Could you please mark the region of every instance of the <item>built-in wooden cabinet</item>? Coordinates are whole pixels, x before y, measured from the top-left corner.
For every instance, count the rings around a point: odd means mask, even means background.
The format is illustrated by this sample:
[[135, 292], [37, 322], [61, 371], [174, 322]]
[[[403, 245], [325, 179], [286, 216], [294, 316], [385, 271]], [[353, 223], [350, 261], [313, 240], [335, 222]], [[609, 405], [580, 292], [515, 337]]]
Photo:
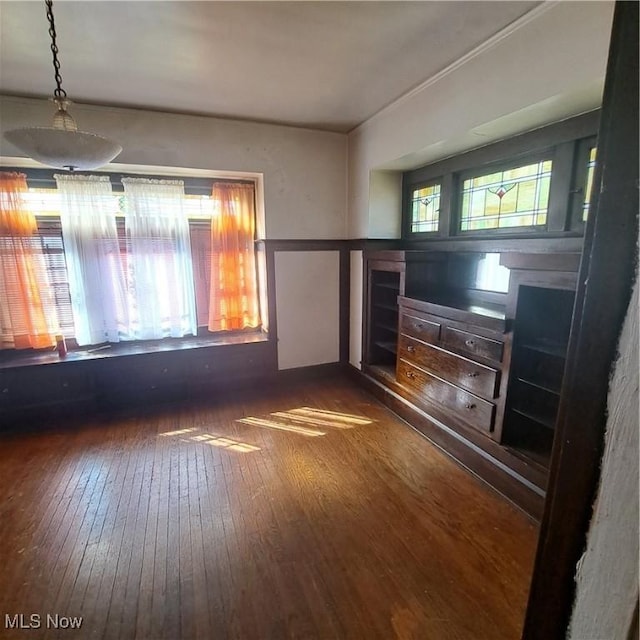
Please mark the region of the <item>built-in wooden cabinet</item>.
[[561, 394], [575, 296], [578, 256], [570, 254], [563, 256], [550, 256], [548, 262], [519, 260], [513, 256], [505, 256], [505, 262], [510, 265], [511, 281], [507, 313], [513, 321], [507, 400], [500, 441], [513, 453], [539, 467], [543, 474], [548, 469], [555, 430], [555, 426]]
[[369, 252], [366, 273], [366, 324], [363, 372], [388, 392], [396, 408], [398, 395], [413, 412], [403, 414], [412, 424], [534, 515], [540, 515], [546, 485], [572, 317], [579, 253], [534, 254], [517, 252], [435, 251]]
[[221, 340], [219, 344], [200, 346], [194, 338], [192, 342], [147, 344], [125, 343], [92, 351], [72, 351], [62, 360], [55, 352], [36, 353], [0, 363], [0, 429], [42, 424], [45, 419], [55, 414], [94, 413], [135, 406], [151, 407], [173, 401], [189, 401], [202, 397], [209, 397], [231, 384], [264, 379], [276, 370], [274, 355], [267, 338], [257, 334], [250, 336], [239, 335]]
[[379, 252], [377, 259], [372, 259], [367, 262], [367, 307], [370, 311], [367, 315], [368, 322], [365, 327], [367, 346], [367, 359], [368, 363], [375, 366], [381, 375], [394, 375], [397, 353], [399, 308], [398, 303], [398, 296], [404, 293], [405, 279], [405, 262], [397, 259], [397, 252]]
[[[399, 300], [402, 319], [420, 317], [421, 322], [407, 321], [401, 322], [401, 331], [398, 344], [397, 381], [408, 386], [417, 393], [420, 403], [427, 405], [430, 411], [440, 419], [489, 434], [493, 430], [496, 411], [495, 401], [501, 369], [502, 339], [504, 332], [504, 323], [494, 319], [495, 329], [468, 324], [462, 321], [459, 309], [449, 315], [457, 315], [458, 321], [436, 313], [447, 314], [447, 309], [414, 299], [403, 297]], [[414, 330], [415, 324], [439, 328], [428, 336], [422, 329]], [[468, 317], [471, 322], [474, 313], [468, 313]]]

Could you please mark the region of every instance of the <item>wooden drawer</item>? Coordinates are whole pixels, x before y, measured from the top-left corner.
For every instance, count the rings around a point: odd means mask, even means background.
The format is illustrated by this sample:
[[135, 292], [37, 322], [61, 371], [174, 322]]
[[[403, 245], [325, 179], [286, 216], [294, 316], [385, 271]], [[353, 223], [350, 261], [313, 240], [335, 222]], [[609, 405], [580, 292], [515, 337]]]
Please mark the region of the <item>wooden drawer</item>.
[[495, 406], [491, 403], [412, 365], [401, 358], [398, 362], [398, 379], [432, 402], [447, 410], [449, 413], [473, 427], [483, 431], [488, 432], [492, 431]]
[[450, 327], [443, 328], [443, 335], [442, 344], [447, 347], [455, 351], [469, 354], [493, 360], [498, 362], [502, 360], [503, 346], [502, 342]]
[[264, 362], [264, 350], [257, 349], [252, 345], [246, 345], [246, 349], [244, 345], [234, 345], [235, 349], [203, 349], [193, 353], [189, 362], [187, 375], [190, 383], [207, 382], [218, 379], [225, 380], [236, 378], [249, 377], [253, 374], [264, 372], [266, 366]]
[[50, 365], [35, 367], [26, 367], [4, 372], [0, 379], [0, 409], [17, 409], [23, 407], [33, 407], [85, 401], [93, 397], [94, 389], [93, 378], [85, 367], [75, 365]]
[[495, 398], [498, 380], [498, 371], [494, 369], [436, 347], [402, 335], [399, 342], [398, 355], [412, 364], [416, 364], [431, 371], [439, 377], [488, 399]]
[[417, 338], [426, 342], [435, 342], [439, 340], [441, 327], [439, 323], [421, 317], [418, 313], [410, 314], [405, 311], [401, 313], [400, 328], [401, 333]]

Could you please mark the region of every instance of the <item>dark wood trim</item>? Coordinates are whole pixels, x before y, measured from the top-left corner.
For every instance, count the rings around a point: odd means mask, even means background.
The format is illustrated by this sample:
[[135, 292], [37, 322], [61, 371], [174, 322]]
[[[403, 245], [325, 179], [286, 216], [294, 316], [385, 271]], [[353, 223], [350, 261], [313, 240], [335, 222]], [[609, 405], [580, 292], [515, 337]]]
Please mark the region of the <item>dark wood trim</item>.
[[405, 246], [406, 242], [400, 239], [372, 239], [360, 238], [358, 239], [352, 239], [348, 241], [351, 250], [398, 250]]
[[585, 223], [582, 219], [583, 211], [583, 206], [587, 181], [589, 156], [591, 147], [597, 146], [597, 136], [581, 140], [576, 149], [576, 159], [574, 163], [575, 173], [573, 177], [573, 189], [571, 193], [571, 214], [570, 229], [584, 234]]
[[350, 339], [350, 251], [348, 247], [342, 247], [340, 250], [340, 263], [339, 268], [340, 272], [339, 291], [339, 346], [340, 362], [345, 363], [349, 362]]
[[[457, 188], [458, 181], [450, 172], [442, 177], [442, 184], [440, 204], [440, 215], [439, 224], [440, 224], [438, 236], [444, 239], [450, 238], [455, 235], [457, 220], [455, 213], [457, 210]], [[404, 208], [403, 211], [409, 211]]]
[[391, 252], [432, 250], [437, 251], [450, 251], [454, 250], [488, 252], [514, 252], [539, 253], [570, 252], [578, 253], [582, 251], [583, 238], [580, 233], [549, 235], [533, 238], [529, 235], [504, 237], [480, 238], [431, 237], [419, 240], [385, 239], [364, 239], [289, 240], [285, 239], [257, 240], [258, 244], [273, 251], [327, 251], [338, 250], [387, 251]]
[[330, 363], [285, 369], [278, 370], [273, 376], [271, 380], [277, 384], [289, 384], [306, 381], [311, 381], [325, 378], [329, 378], [344, 373], [346, 364], [338, 362], [336, 363]]
[[[429, 240], [430, 238], [445, 237], [449, 236], [449, 217], [450, 209], [449, 202], [451, 191], [451, 173], [443, 176], [435, 176], [426, 181], [419, 183], [406, 184], [403, 180], [401, 191], [402, 192], [401, 203], [403, 215], [401, 220], [402, 238], [412, 238], [424, 240]], [[420, 189], [440, 183], [441, 188], [440, 197], [440, 206], [439, 227], [437, 231], [423, 232], [411, 232], [411, 225], [412, 221], [409, 215], [404, 214], [410, 211], [410, 204], [412, 200], [412, 192], [417, 189]]]
[[408, 240], [399, 245], [398, 247], [407, 250], [462, 251], [493, 252], [504, 252], [517, 251], [531, 253], [582, 252], [583, 237], [576, 234], [561, 236], [549, 236], [533, 238], [529, 236], [518, 237], [512, 236], [508, 238], [503, 237], [481, 238], [476, 237], [472, 238], [433, 238], [429, 240], [416, 241]]
[[283, 252], [288, 251], [294, 252], [309, 251], [338, 251], [349, 247], [350, 240], [338, 239], [260, 239], [255, 242], [265, 245], [271, 251]]
[[581, 253], [567, 253], [557, 254], [546, 254], [508, 253], [501, 256], [500, 264], [510, 269], [524, 270], [543, 271], [577, 272], [580, 265]]
[[584, 550], [597, 486], [605, 432], [608, 388], [612, 364], [615, 360], [619, 334], [627, 312], [636, 267], [638, 230], [638, 51], [639, 5], [635, 2], [616, 2], [598, 143], [598, 160], [596, 166], [591, 212], [586, 228], [584, 255], [580, 271], [572, 332], [552, 457], [549, 485], [523, 633], [524, 640], [559, 640], [565, 638], [574, 599], [576, 565]]
[[272, 353], [277, 369], [278, 355], [278, 336], [277, 319], [276, 296], [275, 258], [273, 248], [263, 243], [258, 250], [264, 250], [265, 254], [266, 276], [267, 297], [268, 328]]
[[269, 334], [259, 331], [244, 331], [200, 337], [168, 338], [160, 340], [147, 340], [125, 341], [70, 349], [65, 357], [61, 359], [56, 351], [39, 349], [9, 350], [0, 351], [0, 371], [39, 366], [73, 366], [77, 363], [119, 359], [160, 353], [164, 354], [199, 351], [203, 349], [220, 349], [227, 350], [251, 344], [268, 343], [272, 338]]
[[549, 198], [549, 206], [547, 214], [547, 233], [560, 233], [570, 230], [570, 214], [571, 190], [576, 142], [568, 142], [557, 146], [555, 152]]
[[[374, 248], [373, 250], [367, 249], [364, 250], [364, 259], [367, 260], [373, 258], [377, 263], [384, 262], [388, 263], [399, 262], [403, 262], [405, 259], [405, 252], [400, 250], [378, 250]], [[389, 270], [394, 270], [393, 266], [389, 264]]]

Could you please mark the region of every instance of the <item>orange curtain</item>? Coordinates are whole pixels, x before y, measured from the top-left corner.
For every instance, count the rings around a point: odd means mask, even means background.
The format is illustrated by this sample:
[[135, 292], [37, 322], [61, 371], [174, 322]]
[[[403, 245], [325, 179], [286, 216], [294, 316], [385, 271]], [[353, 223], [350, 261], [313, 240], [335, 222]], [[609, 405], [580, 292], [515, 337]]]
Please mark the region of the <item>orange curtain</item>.
[[23, 197], [27, 190], [25, 174], [0, 172], [0, 348], [41, 348], [54, 346], [56, 324], [50, 313], [45, 312], [45, 308], [51, 309], [50, 291], [34, 213], [27, 210]]
[[254, 188], [252, 184], [230, 183], [214, 183], [212, 194], [216, 207], [216, 212], [211, 221], [211, 273], [208, 327], [209, 331], [234, 330], [258, 326], [260, 321], [254, 244], [255, 220]]

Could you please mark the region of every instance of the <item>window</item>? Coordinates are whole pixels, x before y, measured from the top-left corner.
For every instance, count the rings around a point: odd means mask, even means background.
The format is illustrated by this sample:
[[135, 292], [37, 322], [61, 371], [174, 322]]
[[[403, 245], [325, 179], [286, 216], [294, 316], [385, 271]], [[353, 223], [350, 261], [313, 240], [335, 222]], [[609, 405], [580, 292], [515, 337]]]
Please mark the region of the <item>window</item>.
[[474, 231], [504, 228], [542, 226], [546, 224], [549, 198], [552, 164], [552, 160], [545, 160], [534, 163], [472, 177], [463, 181], [460, 220], [460, 231]]
[[59, 220], [37, 215], [38, 235], [45, 261], [49, 284], [53, 294], [52, 299], [53, 303], [51, 308], [46, 309], [48, 316], [57, 318], [60, 333], [66, 338], [70, 339], [74, 338], [74, 327], [66, 264], [61, 230]]
[[[126, 301], [117, 307], [117, 334], [99, 338], [90, 330], [78, 344], [95, 344], [100, 342], [214, 333], [219, 331], [261, 327], [254, 244], [255, 228], [254, 184], [247, 181], [209, 181], [209, 194], [197, 193], [183, 194], [179, 204], [188, 225], [186, 253], [190, 262], [187, 277], [189, 290], [186, 297], [195, 300], [194, 316], [197, 320], [197, 330], [186, 329], [177, 334], [162, 325], [162, 334], [145, 335], [141, 327], [139, 308], [147, 309], [150, 302], [164, 308], [161, 313], [167, 316], [167, 299], [173, 297], [180, 286], [175, 283], [168, 287], [166, 262], [170, 252], [168, 246], [176, 234], [168, 229], [164, 237], [157, 237], [151, 226], [142, 231], [142, 243], [135, 252], [131, 226], [131, 196], [111, 190], [107, 217], [113, 217], [116, 260], [106, 269], [106, 262], [100, 264], [100, 278], [116, 279], [116, 272], [123, 274], [124, 294], [120, 299]], [[74, 276], [84, 269], [78, 257], [85, 250], [74, 240], [65, 236], [64, 206], [59, 188], [29, 187], [23, 195], [24, 202], [36, 219], [37, 231], [33, 237], [43, 256], [48, 281], [45, 285], [51, 294], [45, 298], [49, 307], [44, 310], [48, 317], [56, 319], [58, 329], [73, 345], [80, 330], [78, 313], [87, 314], [95, 313], [87, 301], [84, 307], [78, 303], [78, 292], [74, 290]], [[85, 298], [101, 298], [105, 295], [96, 288], [95, 278], [86, 278], [81, 284]], [[227, 255], [223, 257], [222, 246], [233, 246], [241, 257], [238, 261]], [[136, 256], [146, 264], [146, 269], [136, 269]], [[152, 298], [140, 298], [140, 290], [151, 293]], [[87, 235], [86, 229], [78, 232], [80, 236]], [[107, 290], [111, 289], [113, 283], [107, 283]], [[178, 297], [185, 298], [182, 291]]]
[[440, 198], [441, 184], [433, 184], [431, 185], [414, 189], [412, 193], [411, 204], [411, 233], [437, 232], [439, 228], [440, 202]]
[[493, 236], [504, 242], [507, 238], [578, 237], [583, 234], [594, 176], [599, 112], [593, 111], [453, 156], [404, 172], [402, 178], [402, 230], [404, 239], [419, 242], [436, 242], [459, 238], [469, 241], [473, 237], [488, 239]]

